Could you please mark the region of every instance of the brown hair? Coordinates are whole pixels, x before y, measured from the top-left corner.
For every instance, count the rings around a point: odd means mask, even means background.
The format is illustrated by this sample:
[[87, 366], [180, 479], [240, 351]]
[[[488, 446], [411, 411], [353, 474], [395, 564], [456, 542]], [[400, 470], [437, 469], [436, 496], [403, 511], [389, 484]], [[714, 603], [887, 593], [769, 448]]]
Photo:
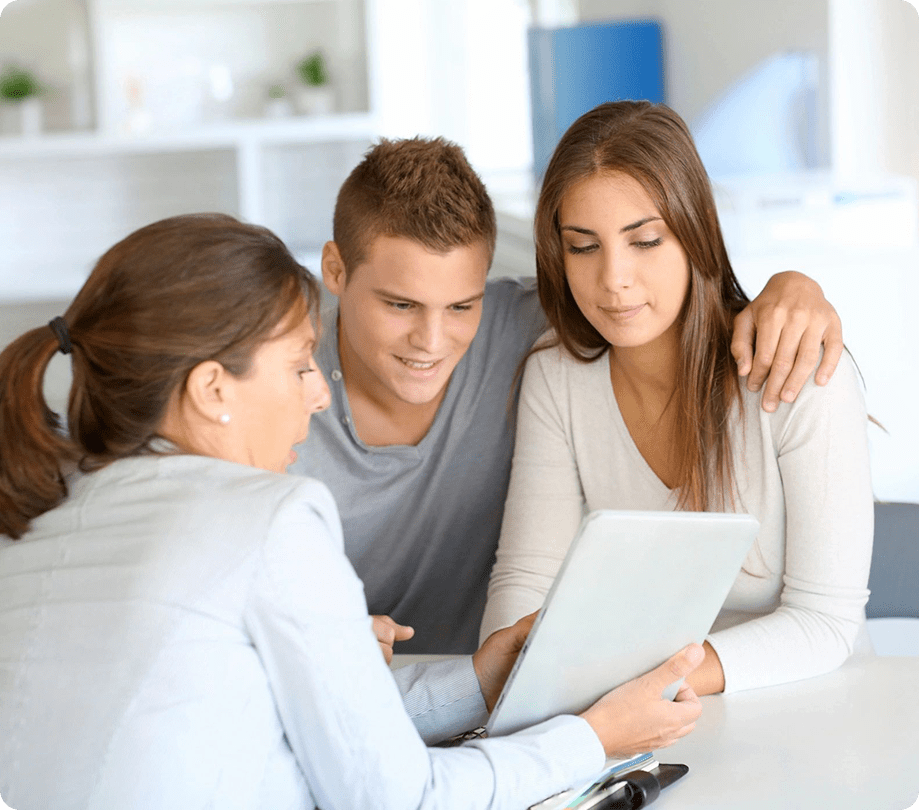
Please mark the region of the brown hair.
[[380, 235], [409, 238], [434, 251], [442, 252], [484, 241], [488, 248], [490, 261], [496, 242], [496, 224], [493, 204], [481, 180], [469, 164], [461, 148], [442, 138], [425, 139], [417, 137], [403, 140], [382, 140], [370, 149], [341, 186], [336, 203], [333, 221], [333, 237], [346, 268], [352, 272], [365, 258], [370, 245]]
[[57, 415], [46, 404], [42, 390], [45, 369], [60, 345], [54, 330], [45, 325], [21, 335], [0, 354], [0, 531], [16, 539], [27, 530], [32, 519], [57, 505], [68, 494], [63, 474], [75, 463], [83, 470], [97, 469], [120, 458], [149, 452], [171, 397], [185, 383], [193, 367], [206, 360], [216, 360], [236, 377], [248, 373], [254, 351], [283, 325], [293, 326], [318, 306], [318, 283], [291, 255], [281, 240], [269, 231], [217, 213], [174, 217], [146, 226], [128, 236], [105, 253], [63, 316], [71, 343], [73, 377], [68, 406], [68, 433], [63, 432]]
[[566, 193], [577, 182], [600, 173], [622, 172], [641, 184], [686, 253], [690, 272], [689, 292], [681, 314], [679, 379], [669, 407], [676, 408], [675, 452], [678, 472], [679, 508], [704, 511], [718, 501], [723, 508], [726, 493], [733, 502], [733, 469], [727, 424], [732, 405], [741, 403], [736, 366], [729, 349], [733, 316], [749, 302], [731, 268], [718, 221], [710, 183], [684, 121], [667, 106], [643, 101], [605, 102], [577, 119], [562, 137], [548, 165], [534, 217], [539, 298], [558, 340], [570, 354], [586, 363], [596, 360], [610, 348], [607, 342], [578, 309], [567, 282], [558, 219], [559, 208]]

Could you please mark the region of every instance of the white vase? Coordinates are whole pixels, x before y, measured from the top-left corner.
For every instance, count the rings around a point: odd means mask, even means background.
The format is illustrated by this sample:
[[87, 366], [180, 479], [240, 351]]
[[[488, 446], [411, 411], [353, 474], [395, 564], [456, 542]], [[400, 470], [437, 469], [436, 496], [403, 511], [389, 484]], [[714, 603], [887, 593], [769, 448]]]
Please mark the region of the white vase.
[[330, 85], [323, 86], [305, 86], [298, 89], [297, 94], [297, 106], [300, 113], [306, 115], [327, 115], [333, 112], [334, 106], [334, 90]]
[[21, 101], [18, 105], [20, 116], [20, 134], [27, 137], [33, 137], [41, 134], [43, 127], [43, 106], [41, 101], [37, 98], [32, 97]]
[[3, 103], [0, 107], [2, 122], [2, 133], [14, 136], [35, 136], [41, 133], [43, 126], [43, 111], [42, 102], [36, 98], [30, 98], [20, 101]]
[[285, 97], [279, 98], [269, 98], [264, 105], [264, 116], [268, 118], [285, 118], [293, 115], [293, 109], [289, 100]]

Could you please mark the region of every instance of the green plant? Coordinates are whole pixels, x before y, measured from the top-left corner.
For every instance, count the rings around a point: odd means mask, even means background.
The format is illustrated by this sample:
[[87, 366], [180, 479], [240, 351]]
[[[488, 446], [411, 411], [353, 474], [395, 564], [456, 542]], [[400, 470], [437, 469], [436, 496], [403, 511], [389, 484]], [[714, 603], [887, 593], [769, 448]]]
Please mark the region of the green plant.
[[23, 69], [15, 67], [7, 67], [0, 76], [0, 100], [11, 103], [17, 103], [29, 98], [40, 95], [42, 91], [41, 85], [32, 73]]
[[305, 85], [316, 87], [324, 86], [329, 83], [329, 77], [325, 59], [323, 55], [320, 51], [316, 51], [298, 63], [297, 68], [298, 75]]

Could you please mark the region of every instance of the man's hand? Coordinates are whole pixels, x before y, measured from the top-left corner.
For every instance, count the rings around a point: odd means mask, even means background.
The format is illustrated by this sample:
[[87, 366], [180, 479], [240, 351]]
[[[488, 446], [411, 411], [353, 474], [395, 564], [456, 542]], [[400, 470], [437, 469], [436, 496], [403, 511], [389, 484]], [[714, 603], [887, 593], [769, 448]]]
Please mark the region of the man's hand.
[[496, 631], [489, 636], [473, 656], [473, 664], [488, 711], [492, 711], [521, 649], [525, 642], [537, 615], [538, 611], [524, 617], [510, 627]]
[[838, 315], [816, 282], [800, 273], [786, 272], [773, 276], [758, 297], [735, 318], [731, 351], [737, 363], [739, 376], [747, 376], [747, 389], [758, 392], [768, 377], [762, 400], [762, 408], [768, 412], [776, 411], [779, 401], [792, 402], [816, 366], [822, 343], [825, 350], [814, 380], [819, 385], [825, 385], [833, 375], [843, 349], [841, 322]]
[[400, 625], [387, 615], [372, 615], [372, 627], [387, 664], [391, 663], [393, 655], [393, 647], [394, 643], [412, 638], [415, 630], [409, 626]]

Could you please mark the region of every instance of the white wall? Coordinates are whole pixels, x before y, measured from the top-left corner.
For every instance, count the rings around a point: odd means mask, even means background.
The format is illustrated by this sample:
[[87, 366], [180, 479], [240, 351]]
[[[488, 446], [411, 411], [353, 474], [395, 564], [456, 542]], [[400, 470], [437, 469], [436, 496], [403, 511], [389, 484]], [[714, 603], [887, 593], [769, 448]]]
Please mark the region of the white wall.
[[830, 0], [830, 50], [834, 167], [840, 172], [859, 174], [873, 169], [909, 175], [919, 180], [919, 11], [902, 0]]
[[527, 0], [458, 0], [449, 3], [442, 0], [374, 0], [368, 3], [368, 28], [373, 31], [371, 65], [371, 92], [382, 135], [390, 137], [443, 136], [463, 146], [473, 166], [481, 172], [528, 170], [532, 162], [526, 30], [533, 15]]

